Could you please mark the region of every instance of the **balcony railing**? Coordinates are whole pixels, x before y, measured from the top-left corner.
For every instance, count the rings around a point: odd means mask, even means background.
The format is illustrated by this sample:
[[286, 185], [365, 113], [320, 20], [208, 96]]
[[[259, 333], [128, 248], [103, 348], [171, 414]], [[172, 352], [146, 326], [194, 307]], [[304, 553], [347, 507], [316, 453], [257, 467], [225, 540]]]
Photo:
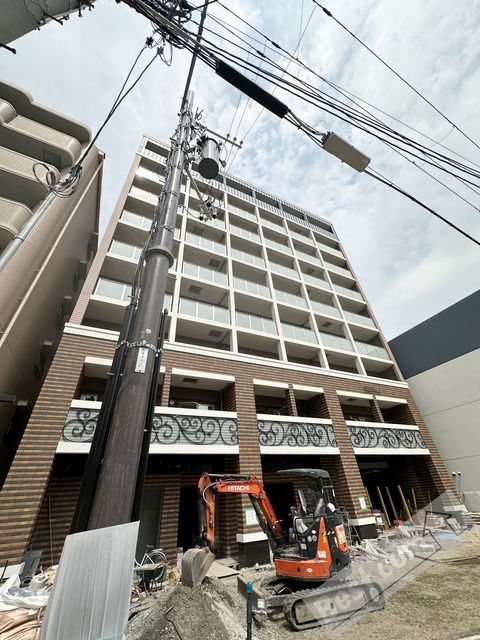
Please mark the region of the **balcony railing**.
[[270, 288], [262, 284], [250, 281], [242, 278], [234, 277], [234, 287], [242, 291], [256, 295], [267, 297], [270, 297]]
[[226, 308], [213, 305], [184, 298], [180, 298], [179, 309], [179, 313], [191, 316], [200, 319], [222, 323], [229, 323], [229, 310]]
[[358, 300], [362, 300], [363, 302], [363, 298], [361, 293], [355, 290], [351, 289], [335, 284], [334, 283], [333, 287], [336, 292], [342, 295], [357, 299]]
[[258, 429], [258, 438], [260, 446], [271, 449], [270, 453], [276, 453], [275, 448], [303, 448], [324, 448], [337, 449], [338, 446], [335, 437], [331, 421], [300, 418], [296, 418], [289, 416], [272, 420], [273, 419], [258, 419], [257, 423]]
[[[204, 447], [227, 449], [231, 453], [235, 453], [238, 443], [238, 439], [236, 413], [216, 411], [181, 409], [174, 409], [163, 407], [157, 407], [154, 416], [150, 441], [150, 452], [155, 453], [155, 445], [162, 447], [161, 451], [166, 452], [170, 446], [179, 447], [179, 452], [185, 452], [185, 447], [190, 452], [204, 453]], [[73, 452], [70, 444], [89, 445], [93, 440], [100, 408], [100, 402], [73, 401], [64, 426], [59, 447], [59, 452], [66, 451]], [[85, 447], [79, 447], [78, 453], [85, 451]]]
[[219, 284], [226, 285], [228, 284], [228, 277], [225, 273], [192, 263], [184, 262], [183, 267], [183, 273], [187, 275], [192, 276], [199, 279], [205, 280]]
[[268, 333], [277, 335], [277, 329], [275, 321], [269, 318], [243, 312], [237, 311], [236, 316], [237, 328], [243, 328], [264, 333]]
[[357, 323], [355, 324], [360, 324], [367, 327], [376, 328], [373, 319], [367, 316], [364, 316], [350, 311], [344, 310], [344, 314], [346, 319], [350, 322]]
[[353, 425], [347, 421], [347, 428], [349, 432], [350, 440], [354, 449], [368, 450], [377, 449], [377, 453], [386, 453], [386, 450], [396, 450], [394, 452], [401, 453], [403, 449], [418, 453], [429, 453], [422, 436], [417, 427], [409, 427], [404, 425], [386, 426], [379, 424], [375, 426], [363, 423]]
[[381, 347], [358, 341], [355, 342], [358, 352], [364, 355], [381, 359], [390, 360], [390, 355], [389, 357], [387, 350]]
[[282, 322], [281, 324], [284, 337], [288, 339], [292, 339], [317, 344], [317, 340], [315, 332], [308, 328], [300, 326]]

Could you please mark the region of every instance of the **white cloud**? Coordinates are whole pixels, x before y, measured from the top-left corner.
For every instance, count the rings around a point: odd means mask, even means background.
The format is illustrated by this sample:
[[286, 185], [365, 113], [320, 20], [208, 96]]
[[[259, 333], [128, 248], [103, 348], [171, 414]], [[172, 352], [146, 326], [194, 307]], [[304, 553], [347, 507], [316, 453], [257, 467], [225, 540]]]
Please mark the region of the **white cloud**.
[[[480, 248], [409, 200], [362, 174], [357, 174], [310, 142], [301, 132], [267, 112], [260, 113], [260, 107], [242, 96], [237, 110], [239, 93], [198, 60], [192, 84], [197, 108], [203, 109], [203, 123], [220, 133], [244, 136], [255, 122], [232, 166], [232, 173], [332, 221], [386, 335], [391, 338], [479, 288]], [[403, 0], [385, 2], [346, 0], [329, 7], [333, 14], [472, 138], [478, 130], [478, 87], [480, 83], [480, 0], [467, 3]], [[15, 42], [17, 56], [0, 49], [1, 77], [28, 90], [35, 100], [83, 122], [96, 132], [108, 113], [129, 69], [151, 30], [149, 22], [123, 4], [98, 0], [92, 12], [85, 11], [83, 19], [74, 16], [62, 27], [54, 23]], [[227, 6], [288, 51], [294, 52], [299, 35], [312, 15], [298, 51], [299, 57], [317, 73], [392, 115], [395, 119], [375, 113], [393, 127], [429, 146], [434, 144], [399, 123], [398, 119], [436, 140], [446, 137], [443, 144], [480, 164], [480, 151], [354, 40], [345, 30], [312, 3], [236, 0]], [[190, 59], [188, 52], [174, 50], [172, 66], [156, 61], [101, 134], [97, 144], [106, 154], [102, 216], [105, 221], [113, 207], [143, 132], [167, 141], [173, 133]], [[479, 213], [372, 137], [357, 130], [328, 113], [279, 90], [275, 92], [300, 118], [324, 130], [334, 130], [373, 158], [370, 166], [480, 240]], [[439, 173], [435, 174], [479, 209], [478, 193]], [[248, 27], [214, 2], [209, 10], [246, 32]], [[312, 75], [302, 71], [299, 76], [330, 94], [334, 91]], [[154, 52], [147, 51], [136, 68], [140, 71]], [[285, 63], [274, 46], [265, 51]], [[287, 70], [296, 76], [298, 70], [292, 62]], [[451, 156], [449, 151], [435, 144], [434, 149]], [[259, 33], [255, 47], [264, 50]]]

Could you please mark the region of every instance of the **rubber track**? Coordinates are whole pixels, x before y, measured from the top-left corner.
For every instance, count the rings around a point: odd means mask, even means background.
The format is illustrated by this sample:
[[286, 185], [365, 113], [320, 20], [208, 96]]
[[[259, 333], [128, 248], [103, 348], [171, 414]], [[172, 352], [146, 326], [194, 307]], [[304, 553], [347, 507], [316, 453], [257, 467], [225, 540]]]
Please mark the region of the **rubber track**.
[[[291, 626], [296, 630], [301, 630], [318, 627], [336, 622], [340, 622], [361, 614], [383, 609], [385, 602], [385, 598], [383, 590], [377, 582], [354, 582], [347, 581], [332, 587], [322, 587], [311, 589], [307, 589], [288, 595], [282, 604], [285, 617]], [[299, 622], [296, 618], [296, 604], [303, 601], [307, 607], [310, 605], [316, 608], [323, 600], [327, 599], [327, 605], [333, 601], [338, 593], [340, 601], [345, 601], [345, 594], [347, 589], [361, 590], [365, 596], [366, 602], [364, 601], [359, 605], [346, 609], [329, 615], [323, 615], [319, 618], [313, 616], [310, 620]], [[330, 605], [323, 608], [328, 612]], [[377, 593], [371, 594], [372, 589]]]

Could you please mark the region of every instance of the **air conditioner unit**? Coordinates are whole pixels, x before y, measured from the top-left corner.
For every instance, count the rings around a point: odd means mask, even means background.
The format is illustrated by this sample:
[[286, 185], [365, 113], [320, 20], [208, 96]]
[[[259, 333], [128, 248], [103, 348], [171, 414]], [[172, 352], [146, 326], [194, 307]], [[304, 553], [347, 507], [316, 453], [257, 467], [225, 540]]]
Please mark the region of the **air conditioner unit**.
[[89, 401], [97, 401], [98, 399], [98, 395], [94, 394], [81, 394], [80, 396], [80, 400]]

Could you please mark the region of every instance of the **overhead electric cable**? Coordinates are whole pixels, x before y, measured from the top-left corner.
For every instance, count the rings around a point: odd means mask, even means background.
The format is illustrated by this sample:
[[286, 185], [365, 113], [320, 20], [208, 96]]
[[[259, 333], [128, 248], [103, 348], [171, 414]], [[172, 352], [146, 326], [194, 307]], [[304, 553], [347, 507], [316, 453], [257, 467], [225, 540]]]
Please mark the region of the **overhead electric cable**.
[[[204, 62], [213, 68], [225, 79], [238, 88], [248, 88], [247, 94], [256, 99], [267, 108], [280, 117], [284, 118], [295, 126], [304, 130], [318, 145], [322, 146], [321, 141], [313, 135], [312, 131], [299, 121], [286, 106], [242, 75], [232, 67], [217, 58], [207, 46], [203, 44], [200, 56]], [[401, 139], [396, 141], [405, 144], [410, 144], [419, 152], [432, 155], [437, 160], [441, 159], [468, 173], [478, 176], [471, 168], [461, 164], [438, 154], [432, 154], [430, 150], [419, 145], [415, 148], [416, 143], [407, 139], [399, 133], [392, 130], [392, 133]], [[467, 237], [476, 242], [473, 238], [428, 207], [400, 188], [382, 177], [377, 178], [425, 208]], [[173, 24], [173, 36], [185, 39], [185, 46], [191, 46], [191, 37], [182, 30], [177, 30]], [[298, 95], [298, 88], [289, 83], [284, 82], [293, 95]], [[318, 91], [312, 87], [309, 92], [318, 100]], [[262, 71], [264, 77], [270, 79], [275, 76], [271, 73]], [[358, 127], [374, 135], [366, 129], [364, 124], [356, 123]], [[421, 160], [425, 161], [424, 156], [414, 156]], [[312, 103], [312, 98], [306, 99], [306, 93], [303, 98]], [[404, 153], [409, 150], [399, 147]], [[345, 114], [342, 119], [349, 122]], [[450, 171], [450, 175], [458, 176]], [[376, 118], [374, 123], [379, 123]], [[383, 141], [382, 137], [376, 136]], [[296, 94], [292, 89], [296, 89]], [[237, 57], [229, 55], [234, 58], [239, 58]]]
[[454, 123], [431, 102], [397, 72], [387, 63], [352, 32], [335, 17], [329, 10], [324, 7], [316, 0], [312, 0], [328, 17], [332, 18], [335, 22], [358, 42], [362, 46], [367, 50], [382, 64], [387, 68], [398, 78], [405, 84], [418, 96], [432, 108], [460, 133], [476, 147], [480, 150], [480, 146], [476, 142]]
[[[440, 146], [446, 149], [451, 153], [465, 160], [467, 159], [454, 150], [448, 148], [434, 140], [424, 133], [418, 131], [413, 127], [401, 121], [394, 116], [383, 111], [377, 107], [369, 103], [365, 100], [339, 87], [334, 83], [323, 77], [306, 65], [298, 58], [294, 57], [280, 45], [264, 34], [252, 25], [250, 25], [240, 16], [224, 5], [220, 1], [219, 5], [226, 10], [243, 23], [265, 39], [278, 51], [282, 52], [287, 58], [292, 59], [310, 73], [311, 73], [329, 86], [343, 95], [348, 99], [354, 101], [348, 97], [348, 93], [381, 113], [398, 122]], [[472, 165], [479, 166], [470, 160], [468, 160]], [[455, 128], [454, 124], [450, 125]]]

